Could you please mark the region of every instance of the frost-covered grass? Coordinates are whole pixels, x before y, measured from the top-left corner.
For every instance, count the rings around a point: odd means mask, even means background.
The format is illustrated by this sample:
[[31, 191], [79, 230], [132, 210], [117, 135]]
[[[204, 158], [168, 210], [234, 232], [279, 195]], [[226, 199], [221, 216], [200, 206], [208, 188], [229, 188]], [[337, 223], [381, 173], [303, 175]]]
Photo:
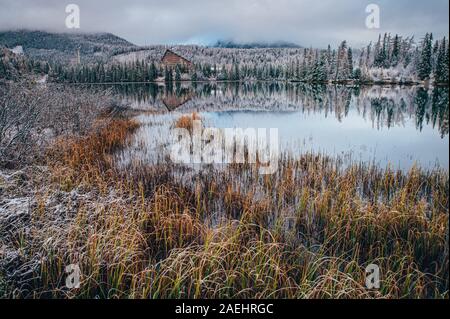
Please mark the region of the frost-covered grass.
[[[306, 154], [298, 158], [281, 157], [277, 174], [260, 176], [257, 168], [247, 165], [232, 165], [226, 170], [215, 171], [212, 167], [198, 173], [171, 164], [146, 166], [132, 162], [124, 171], [115, 165], [114, 152], [130, 143], [130, 136], [139, 124], [127, 119], [104, 119], [87, 135], [60, 140], [48, 153], [48, 171], [28, 172], [25, 185], [33, 199], [28, 211], [11, 222], [1, 216], [2, 248], [0, 274], [8, 297], [111, 298], [448, 298], [449, 280], [448, 247], [448, 200], [449, 182], [447, 170], [424, 171], [415, 167], [409, 172], [396, 171], [358, 163], [343, 167], [338, 160], [320, 155]], [[376, 263], [381, 269], [381, 289], [369, 291], [365, 286], [365, 266]], [[82, 274], [80, 289], [65, 288], [65, 265], [78, 264]], [[8, 179], [8, 193], [20, 185], [20, 179]]]

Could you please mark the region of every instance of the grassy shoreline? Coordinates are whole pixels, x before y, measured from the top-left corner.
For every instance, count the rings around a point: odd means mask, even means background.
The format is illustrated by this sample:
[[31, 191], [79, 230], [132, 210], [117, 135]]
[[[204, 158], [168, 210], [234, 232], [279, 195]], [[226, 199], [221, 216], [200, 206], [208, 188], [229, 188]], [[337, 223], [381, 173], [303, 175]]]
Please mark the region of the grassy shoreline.
[[[263, 176], [251, 165], [235, 165], [219, 173], [210, 168], [196, 175], [172, 164], [151, 166], [132, 165], [125, 170], [118, 170], [114, 164], [114, 152], [126, 146], [139, 124], [128, 118], [104, 118], [87, 134], [81, 137], [61, 139], [49, 150], [46, 175], [32, 170], [30, 183], [36, 191], [29, 215], [18, 216], [14, 227], [2, 220], [0, 227], [4, 235], [5, 256], [14, 250], [18, 252], [17, 258], [4, 258], [0, 268], [4, 296], [20, 298], [249, 298], [448, 298], [449, 284], [448, 243], [449, 219], [448, 205], [449, 181], [448, 172], [439, 170], [425, 171], [414, 167], [409, 173], [359, 164], [342, 168], [337, 160], [320, 155], [307, 154], [295, 159], [282, 155], [276, 175]], [[382, 282], [380, 290], [368, 290], [365, 286], [365, 267], [369, 264], [379, 264]], [[65, 267], [69, 264], [79, 264], [82, 275], [80, 289], [65, 288]], [[10, 189], [21, 181], [11, 180]]]

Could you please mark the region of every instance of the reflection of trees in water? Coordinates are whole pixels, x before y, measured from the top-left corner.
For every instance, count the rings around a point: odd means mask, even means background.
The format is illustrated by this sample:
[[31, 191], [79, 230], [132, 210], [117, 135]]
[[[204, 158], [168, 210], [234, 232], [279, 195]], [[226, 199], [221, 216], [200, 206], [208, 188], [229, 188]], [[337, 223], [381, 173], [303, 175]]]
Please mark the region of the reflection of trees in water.
[[428, 93], [425, 89], [421, 88], [419, 88], [415, 97], [414, 101], [416, 108], [416, 125], [419, 130], [423, 130], [423, 124], [424, 120], [427, 116], [427, 106], [429, 103], [429, 98]]
[[[442, 137], [449, 133], [448, 129], [449, 105], [448, 94], [450, 90], [446, 87], [436, 87], [430, 90], [420, 87], [421, 88], [395, 89], [387, 89], [387, 91], [376, 96], [370, 94], [364, 98], [370, 102], [370, 109], [369, 116], [378, 129], [384, 126], [390, 128], [403, 123], [407, 118], [414, 118], [416, 128], [421, 131], [425, 125], [430, 125], [439, 131]], [[358, 108], [367, 107], [367, 101], [361, 101], [357, 105]], [[363, 109], [363, 115], [366, 119], [367, 113], [367, 109]]]
[[131, 83], [133, 84], [121, 85], [115, 85], [111, 86], [113, 93], [126, 101], [130, 101], [134, 102], [138, 104], [150, 104], [154, 103], [159, 97], [163, 91], [164, 87], [155, 84], [147, 85], [137, 84]]
[[125, 102], [135, 106], [151, 106], [160, 107], [162, 102], [170, 100], [175, 105], [178, 107], [191, 98], [194, 94], [193, 89], [188, 85], [182, 85], [181, 83], [177, 83], [174, 85], [168, 85], [166, 86], [153, 83], [149, 84], [138, 84], [116, 85], [112, 86], [112, 92], [124, 100]]
[[432, 97], [431, 116], [430, 120], [433, 127], [438, 127], [442, 137], [449, 134], [449, 87], [443, 87], [441, 88], [435, 88], [433, 91]]
[[419, 88], [414, 101], [416, 108], [416, 125], [418, 129], [422, 130], [424, 122], [433, 126], [433, 128], [437, 128], [443, 137], [449, 133], [449, 87], [435, 87], [430, 94], [425, 88]]
[[374, 98], [370, 99], [371, 106], [371, 110], [372, 114], [374, 114], [377, 121], [377, 127], [381, 127], [384, 123], [389, 129], [394, 125], [399, 123], [403, 118], [404, 106], [405, 104], [403, 99], [401, 99], [397, 106], [393, 99], [383, 97], [381, 98]]
[[333, 115], [340, 121], [347, 117], [351, 109], [355, 109], [358, 114], [365, 119], [372, 121], [373, 125], [379, 128], [385, 127], [390, 128], [402, 124], [408, 119], [414, 119], [417, 129], [422, 130], [425, 125], [431, 125], [440, 132], [443, 137], [449, 133], [449, 89], [445, 87], [437, 87], [430, 89], [419, 87], [387, 87], [377, 86], [359, 87], [295, 84], [281, 82], [215, 83], [197, 83], [193, 85], [184, 82], [169, 86], [153, 84], [139, 85], [134, 84], [113, 86], [113, 92], [125, 99], [143, 107], [164, 108], [169, 99], [174, 108], [181, 107], [186, 111], [198, 111], [250, 109], [281, 111], [321, 112], [326, 116]]

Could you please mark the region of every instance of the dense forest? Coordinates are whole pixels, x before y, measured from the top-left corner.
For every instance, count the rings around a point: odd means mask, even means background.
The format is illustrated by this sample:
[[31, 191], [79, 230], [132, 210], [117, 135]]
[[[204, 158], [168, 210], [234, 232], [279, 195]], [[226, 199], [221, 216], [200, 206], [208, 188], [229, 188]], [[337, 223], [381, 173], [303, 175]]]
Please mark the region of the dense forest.
[[52, 33], [41, 31], [17, 30], [15, 31], [8, 31], [0, 32], [0, 45], [9, 48], [13, 48], [17, 46], [23, 47], [25, 53], [28, 58], [36, 60], [51, 61], [56, 63], [67, 64], [73, 62], [76, 58], [78, 52], [85, 63], [103, 62], [107, 62], [111, 56], [135, 49], [138, 47], [121, 38], [109, 33], [97, 33], [93, 34], [85, 33]]
[[22, 77], [26, 77], [32, 75], [45, 75], [50, 73], [50, 65], [48, 62], [31, 59], [28, 58], [23, 55], [14, 53], [10, 50], [4, 47], [0, 47], [0, 80], [10, 80], [14, 81]]
[[[413, 37], [393, 36], [389, 34], [380, 35], [377, 41], [361, 49], [352, 49], [345, 40], [336, 49], [329, 46], [325, 49], [303, 48], [253, 48], [249, 49], [216, 47], [182, 46], [175, 47], [176, 51], [193, 62], [193, 68], [189, 70], [181, 66], [169, 69], [160, 63], [161, 57], [166, 48], [165, 46], [144, 47], [140, 48], [130, 45], [127, 50], [126, 43], [108, 38], [113, 43], [118, 42], [120, 46], [111, 51], [108, 59], [95, 61], [85, 56], [90, 52], [83, 51], [82, 58], [68, 63], [29, 57], [14, 58], [4, 52], [9, 50], [4, 46], [0, 66], [0, 78], [10, 79], [21, 70], [49, 75], [49, 81], [72, 83], [150, 82], [155, 81], [164, 81], [169, 84], [182, 81], [207, 81], [211, 80], [232, 81], [267, 80], [320, 83], [330, 82], [339, 83], [355, 82], [360, 83], [415, 83], [429, 80], [439, 84], [448, 83], [449, 58], [449, 44], [446, 38], [435, 40], [431, 33], [427, 33], [417, 44]], [[97, 49], [88, 46], [90, 51]], [[9, 45], [17, 45], [17, 41]]]

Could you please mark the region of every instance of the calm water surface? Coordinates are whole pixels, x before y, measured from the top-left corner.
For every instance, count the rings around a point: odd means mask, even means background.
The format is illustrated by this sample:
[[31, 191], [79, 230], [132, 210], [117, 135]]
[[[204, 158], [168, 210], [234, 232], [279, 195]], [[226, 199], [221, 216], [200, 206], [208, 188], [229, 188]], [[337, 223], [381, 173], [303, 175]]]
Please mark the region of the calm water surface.
[[170, 131], [174, 121], [184, 113], [198, 112], [207, 126], [225, 128], [241, 127], [268, 128], [278, 128], [281, 151], [294, 155], [312, 151], [342, 158], [350, 162], [358, 161], [374, 163], [383, 167], [387, 165], [406, 170], [415, 164], [425, 168], [439, 167], [448, 170], [449, 162], [449, 117], [448, 88], [398, 87], [380, 87], [310, 86], [299, 84], [283, 84], [279, 83], [223, 84], [175, 85], [171, 87], [153, 85], [122, 85], [112, 87], [113, 91], [138, 112], [137, 118], [144, 124], [135, 135], [133, 145], [121, 155], [124, 164], [135, 161], [153, 163], [167, 160]]

